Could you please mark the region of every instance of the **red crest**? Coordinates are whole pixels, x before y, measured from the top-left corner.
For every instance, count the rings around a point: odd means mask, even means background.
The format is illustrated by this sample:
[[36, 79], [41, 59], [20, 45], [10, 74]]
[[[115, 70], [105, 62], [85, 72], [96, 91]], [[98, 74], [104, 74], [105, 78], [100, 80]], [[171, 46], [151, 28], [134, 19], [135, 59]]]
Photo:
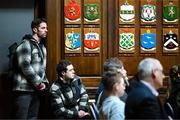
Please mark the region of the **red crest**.
[[80, 18], [80, 5], [75, 2], [75, 0], [70, 0], [70, 3], [65, 6], [65, 17], [70, 20], [75, 20]]
[[93, 49], [95, 49], [99, 47], [100, 45], [99, 34], [97, 33], [87, 33], [85, 34], [84, 45], [85, 47], [92, 50]]
[[100, 43], [100, 41], [98, 40], [85, 40], [84, 43], [85, 47], [89, 48], [90, 49], [94, 49], [99, 47]]

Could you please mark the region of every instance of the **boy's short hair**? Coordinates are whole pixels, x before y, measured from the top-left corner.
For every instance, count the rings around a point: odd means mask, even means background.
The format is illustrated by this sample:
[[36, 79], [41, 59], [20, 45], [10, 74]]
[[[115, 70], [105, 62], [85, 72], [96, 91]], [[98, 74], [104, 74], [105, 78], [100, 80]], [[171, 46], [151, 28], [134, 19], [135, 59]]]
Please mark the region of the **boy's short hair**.
[[122, 82], [118, 80], [120, 80], [120, 77], [123, 78], [122, 74], [115, 71], [105, 71], [102, 76], [102, 82], [104, 86], [105, 90], [110, 91], [113, 89], [113, 85], [118, 82]]

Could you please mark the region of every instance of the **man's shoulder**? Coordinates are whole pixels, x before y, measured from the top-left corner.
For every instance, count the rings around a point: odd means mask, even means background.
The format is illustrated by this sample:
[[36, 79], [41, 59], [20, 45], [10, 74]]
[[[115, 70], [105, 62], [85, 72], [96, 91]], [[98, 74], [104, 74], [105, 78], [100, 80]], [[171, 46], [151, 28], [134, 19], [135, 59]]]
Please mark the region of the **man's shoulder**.
[[81, 78], [80, 77], [76, 75], [73, 79], [72, 82], [81, 82]]
[[80, 76], [77, 76], [77, 75], [73, 78], [76, 80], [81, 80]]
[[72, 84], [79, 86], [83, 85], [83, 83], [80, 77], [79, 76], [75, 76], [71, 83]]
[[58, 85], [56, 81], [51, 85], [50, 90], [51, 91], [58, 91], [56, 90], [60, 89], [59, 83]]
[[30, 47], [30, 43], [29, 40], [23, 39], [25, 40], [22, 40], [19, 44], [18, 48], [29, 48]]
[[143, 84], [139, 82], [128, 95], [129, 97], [129, 95], [136, 96], [144, 96], [145, 94], [146, 92], [146, 94], [150, 92], [149, 91], [145, 86], [144, 84], [143, 86]]

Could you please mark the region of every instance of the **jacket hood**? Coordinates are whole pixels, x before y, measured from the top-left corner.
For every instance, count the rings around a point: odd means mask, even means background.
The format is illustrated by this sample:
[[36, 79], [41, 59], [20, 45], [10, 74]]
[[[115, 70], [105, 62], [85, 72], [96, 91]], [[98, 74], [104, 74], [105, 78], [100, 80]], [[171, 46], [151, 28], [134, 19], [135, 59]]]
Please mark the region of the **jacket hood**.
[[28, 34], [24, 35], [22, 39], [24, 40], [25, 39], [33, 39], [32, 35], [31, 34]]

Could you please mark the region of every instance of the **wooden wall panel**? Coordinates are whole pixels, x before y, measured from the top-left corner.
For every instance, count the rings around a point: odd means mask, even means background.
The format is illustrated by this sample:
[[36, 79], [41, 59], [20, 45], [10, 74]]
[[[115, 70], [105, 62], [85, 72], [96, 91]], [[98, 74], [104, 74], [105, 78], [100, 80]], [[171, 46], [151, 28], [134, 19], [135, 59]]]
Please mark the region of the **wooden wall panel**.
[[[75, 1], [75, 3], [74, 4], [70, 4], [70, 1], [66, 0], [64, 0], [64, 13], [65, 11], [67, 12], [66, 7], [69, 5], [75, 5], [80, 7], [81, 11], [81, 20], [77, 22], [76, 21], [78, 20], [72, 20], [68, 22], [63, 18], [65, 17], [67, 13], [63, 16], [62, 17], [63, 26], [64, 30], [64, 38], [62, 35], [61, 39], [62, 48], [63, 46], [64, 48], [65, 40], [67, 40], [65, 37], [67, 33], [67, 29], [68, 29], [70, 34], [71, 30], [79, 29], [78, 35], [79, 33], [81, 36], [81, 45], [79, 50], [78, 51], [72, 48], [68, 53], [67, 50], [61, 52], [62, 58], [65, 58], [71, 60], [75, 68], [77, 74], [80, 76], [90, 77], [95, 76], [100, 76], [102, 72], [102, 65], [105, 58], [103, 57], [106, 57], [106, 52], [107, 46], [106, 48], [107, 40], [107, 33], [106, 29], [107, 23], [107, 19], [103, 19], [107, 16], [105, 12], [107, 10], [106, 5], [107, 4], [106, 0], [98, 0], [94, 1], [86, 0], [81, 0]], [[85, 34], [88, 33], [97, 33], [99, 36], [100, 46], [98, 50], [89, 49], [89, 50], [85, 48], [84, 44], [85, 42]], [[96, 5], [98, 6], [99, 20], [96, 22], [95, 20], [91, 22], [84, 19], [85, 15], [85, 5]]]
[[[127, 71], [129, 77], [134, 75], [137, 70], [137, 66], [140, 61], [141, 60], [146, 57], [152, 57], [156, 58], [160, 60], [163, 66], [166, 77], [168, 77], [169, 70], [172, 65], [180, 63], [179, 61], [180, 57], [180, 53], [178, 52], [172, 54], [163, 52], [163, 29], [166, 28], [174, 28], [172, 27], [180, 28], [180, 24], [179, 20], [176, 24], [167, 23], [169, 24], [164, 24], [162, 17], [163, 9], [163, 5], [167, 3], [167, 1], [152, 0], [153, 4], [157, 6], [157, 17], [156, 22], [150, 23], [141, 23], [141, 5], [146, 4], [146, 0], [141, 0], [139, 1], [127, 0], [134, 5], [135, 11], [135, 21], [128, 24], [129, 23], [122, 24], [119, 19], [119, 6], [122, 5], [125, 0], [100, 0], [101, 8], [101, 19], [99, 22], [91, 24], [87, 22], [84, 22], [83, 15], [83, 7], [84, 3], [92, 3], [87, 0], [79, 0], [78, 4], [79, 3], [82, 8], [81, 11], [81, 21], [78, 23], [70, 23], [64, 22], [64, 0], [58, 1], [60, 0], [47, 0], [47, 14], [49, 31], [48, 36], [48, 77], [50, 82], [54, 80], [56, 76], [55, 67], [59, 60], [65, 58], [71, 60], [75, 68], [77, 74], [83, 78], [83, 83], [89, 87], [93, 87], [97, 86], [100, 80], [99, 78], [103, 71], [103, 62], [108, 58], [113, 57], [117, 57], [122, 60]], [[80, 32], [82, 36], [82, 44], [81, 49], [79, 53], [65, 53], [64, 44], [65, 46], [65, 39], [64, 28], [73, 27], [73, 26], [77, 27], [82, 30]], [[85, 28], [92, 28], [90, 27], [100, 28], [101, 38], [102, 42], [101, 47], [99, 53], [89, 53], [84, 51], [83, 43], [84, 39], [84, 34]], [[135, 28], [135, 50], [131, 53], [127, 53], [119, 52], [119, 43], [118, 43], [120, 31], [121, 28], [127, 28]], [[141, 30], [146, 29], [146, 28], [155, 29], [156, 33], [157, 42], [156, 51], [151, 53], [141, 52], [140, 45], [141, 34]], [[180, 1], [175, 1], [178, 6]], [[179, 29], [177, 33], [179, 34]]]
[[61, 52], [63, 51], [61, 45], [61, 37], [62, 35], [60, 31], [62, 31], [61, 26], [62, 26], [61, 22], [62, 22], [61, 18], [62, 14], [61, 12], [62, 12], [61, 8], [62, 4], [60, 0], [48, 0], [46, 1], [47, 11], [48, 29], [48, 36], [47, 47], [48, 55], [47, 64], [48, 62], [47, 69], [47, 73], [49, 82], [52, 83], [56, 78], [56, 66], [61, 58]]

